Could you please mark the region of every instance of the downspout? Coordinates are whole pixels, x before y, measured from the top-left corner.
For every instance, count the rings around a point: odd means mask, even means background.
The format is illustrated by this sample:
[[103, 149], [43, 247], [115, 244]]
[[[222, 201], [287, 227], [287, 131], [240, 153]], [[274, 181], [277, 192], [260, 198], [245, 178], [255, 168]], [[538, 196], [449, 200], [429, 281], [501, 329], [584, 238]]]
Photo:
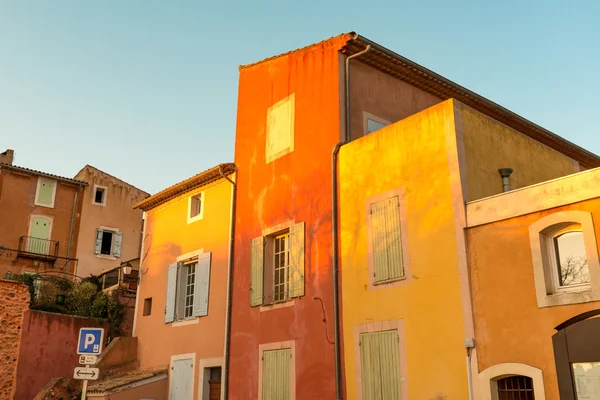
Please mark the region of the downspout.
[[472, 377], [471, 361], [472, 351], [475, 347], [475, 338], [466, 338], [464, 341], [465, 348], [467, 353], [466, 357], [468, 385], [469, 400], [473, 400], [474, 398], [473, 390]]
[[[231, 324], [232, 295], [233, 275], [233, 266], [234, 246], [236, 198], [237, 184], [224, 174], [221, 165], [219, 172], [221, 176], [232, 184], [232, 197], [230, 215], [230, 232], [229, 245], [228, 268], [227, 299], [225, 335], [223, 371], [223, 399], [228, 400], [228, 378], [229, 372]], [[234, 170], [237, 180], [237, 167], [234, 165]]]
[[[81, 190], [81, 186], [77, 186], [79, 187], [75, 193], [72, 213], [70, 226], [69, 237], [67, 252], [67, 256], [70, 260], [71, 256], [71, 251], [73, 235], [74, 226], [76, 214], [76, 210], [79, 191]], [[68, 271], [68, 261], [65, 265], [65, 269], [64, 273]]]
[[333, 297], [334, 341], [335, 373], [336, 399], [341, 400], [343, 390], [341, 377], [342, 373], [339, 332], [339, 291], [338, 272], [339, 264], [338, 260], [339, 256], [338, 245], [338, 204], [337, 189], [338, 185], [337, 178], [338, 173], [337, 168], [337, 157], [341, 146], [350, 141], [350, 93], [349, 64], [352, 59], [363, 55], [369, 51], [372, 46], [368, 45], [365, 49], [346, 58], [345, 65], [345, 98], [346, 102], [345, 106], [345, 132], [344, 139], [335, 145], [332, 152], [332, 228], [333, 266], [332, 270], [333, 276]]

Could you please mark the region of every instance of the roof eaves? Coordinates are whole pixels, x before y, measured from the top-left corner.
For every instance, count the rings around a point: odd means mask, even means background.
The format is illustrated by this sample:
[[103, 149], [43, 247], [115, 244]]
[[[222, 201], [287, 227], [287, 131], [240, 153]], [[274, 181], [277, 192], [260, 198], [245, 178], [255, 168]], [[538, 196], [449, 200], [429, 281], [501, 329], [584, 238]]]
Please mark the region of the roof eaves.
[[68, 178], [52, 174], [19, 166], [1, 163], [0, 164], [0, 169], [6, 169], [25, 173], [33, 175], [41, 176], [57, 180], [62, 182], [71, 184], [79, 186], [88, 186], [88, 183], [86, 182], [70, 178]]
[[123, 184], [135, 189], [141, 192], [147, 196], [150, 196], [150, 194], [141, 189], [137, 188], [136, 186], [132, 185], [125, 181], [119, 178], [100, 169], [89, 164], [86, 164], [76, 175], [76, 176], [83, 172], [86, 168], [90, 168], [98, 172], [108, 176], [122, 183]]
[[369, 44], [373, 51], [362, 56], [360, 61], [372, 66], [433, 94], [445, 100], [453, 98], [485, 114], [576, 160], [584, 167], [591, 168], [600, 166], [600, 157], [593, 153], [561, 137], [478, 94], [469, 90], [454, 82], [358, 34], [352, 33], [352, 38], [346, 44], [342, 50], [345, 54], [354, 54], [362, 50]]

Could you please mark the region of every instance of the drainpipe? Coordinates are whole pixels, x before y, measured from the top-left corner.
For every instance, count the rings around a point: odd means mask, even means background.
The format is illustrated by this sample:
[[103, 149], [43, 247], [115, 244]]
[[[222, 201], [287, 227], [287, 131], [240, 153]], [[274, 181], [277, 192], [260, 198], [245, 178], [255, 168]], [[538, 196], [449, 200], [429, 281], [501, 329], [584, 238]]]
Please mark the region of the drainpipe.
[[[74, 226], [76, 214], [77, 201], [78, 199], [79, 191], [81, 190], [81, 186], [77, 186], [79, 187], [75, 193], [72, 213], [70, 226], [69, 237], [67, 252], [67, 256], [70, 260], [71, 256], [71, 251], [73, 235]], [[65, 269], [64, 273], [68, 271], [68, 263], [69, 262], [65, 263]]]
[[501, 177], [502, 177], [503, 187], [503, 192], [507, 192], [511, 190], [510, 186], [510, 182], [509, 178], [513, 171], [513, 169], [509, 168], [500, 168], [498, 171]]
[[465, 338], [464, 343], [467, 353], [466, 360], [467, 372], [468, 382], [468, 386], [469, 400], [473, 400], [473, 391], [472, 378], [471, 361], [471, 357], [472, 351], [475, 346], [475, 339], [471, 338]]
[[333, 291], [334, 345], [335, 369], [336, 400], [341, 400], [342, 396], [341, 361], [339, 331], [339, 291], [338, 272], [339, 264], [338, 260], [339, 256], [338, 247], [338, 204], [337, 189], [338, 185], [337, 178], [338, 173], [337, 168], [337, 157], [341, 146], [350, 141], [350, 93], [349, 64], [352, 59], [363, 55], [371, 49], [369, 44], [365, 49], [346, 58], [345, 65], [345, 86], [346, 114], [345, 135], [343, 140], [335, 145], [332, 152], [332, 227], [333, 265], [332, 271], [333, 275]]
[[[228, 264], [227, 303], [226, 314], [225, 336], [224, 353], [223, 378], [223, 399], [228, 400], [228, 379], [229, 371], [230, 349], [232, 297], [233, 275], [234, 238], [235, 228], [235, 223], [236, 197], [237, 187], [236, 183], [224, 174], [221, 165], [219, 172], [221, 176], [232, 184], [232, 198], [230, 214], [230, 230]], [[234, 165], [234, 170], [237, 179], [237, 167]]]

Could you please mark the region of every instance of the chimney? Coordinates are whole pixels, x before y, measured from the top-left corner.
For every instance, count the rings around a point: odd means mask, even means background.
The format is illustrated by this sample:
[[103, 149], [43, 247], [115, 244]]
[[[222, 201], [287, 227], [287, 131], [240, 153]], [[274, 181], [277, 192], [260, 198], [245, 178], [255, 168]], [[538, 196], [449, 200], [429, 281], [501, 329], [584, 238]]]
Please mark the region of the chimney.
[[13, 164], [14, 154], [14, 150], [10, 149], [7, 149], [5, 152], [1, 153], [0, 154], [0, 163], [11, 165]]
[[513, 169], [509, 168], [500, 168], [498, 171], [502, 179], [503, 187], [503, 192], [507, 192], [511, 190], [510, 186], [510, 182], [509, 178], [513, 171]]

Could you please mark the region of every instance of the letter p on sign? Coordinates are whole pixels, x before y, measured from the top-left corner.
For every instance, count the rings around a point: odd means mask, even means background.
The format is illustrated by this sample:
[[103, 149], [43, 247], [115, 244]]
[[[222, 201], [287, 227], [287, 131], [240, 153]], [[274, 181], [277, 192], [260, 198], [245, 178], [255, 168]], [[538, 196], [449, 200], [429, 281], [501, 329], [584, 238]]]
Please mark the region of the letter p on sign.
[[104, 335], [104, 328], [81, 328], [79, 334], [79, 339], [77, 349], [77, 354], [92, 355], [99, 355], [102, 350]]

